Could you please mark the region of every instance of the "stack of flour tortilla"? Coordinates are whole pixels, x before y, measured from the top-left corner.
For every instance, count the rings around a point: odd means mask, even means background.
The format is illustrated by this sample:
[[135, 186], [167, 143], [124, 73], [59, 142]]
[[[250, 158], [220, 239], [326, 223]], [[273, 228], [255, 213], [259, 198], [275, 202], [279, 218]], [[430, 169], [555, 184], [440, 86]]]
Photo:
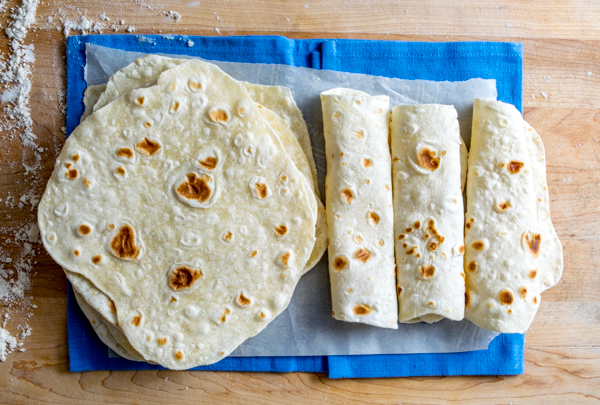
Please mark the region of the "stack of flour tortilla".
[[[402, 105], [393, 107], [389, 116], [389, 97], [371, 95], [351, 89], [339, 88], [321, 93], [327, 161], [326, 196], [333, 317], [342, 321], [363, 323], [386, 328], [397, 328], [397, 323], [436, 322], [446, 318], [457, 322], [465, 318], [483, 328], [504, 333], [524, 333], [532, 322], [541, 300], [540, 293], [558, 283], [562, 272], [562, 247], [550, 220], [544, 149], [540, 138], [524, 120], [514, 106], [493, 100], [475, 100], [470, 154], [461, 138], [455, 108], [445, 105]], [[466, 181], [466, 215], [463, 195]]]
[[74, 288], [79, 305], [102, 340], [125, 359], [154, 362], [171, 369], [183, 369], [214, 363], [227, 356], [247, 338], [256, 335], [287, 307], [299, 278], [319, 261], [327, 246], [325, 211], [318, 195], [315, 166], [307, 127], [289, 89], [238, 82], [212, 64], [196, 60], [180, 60], [151, 55], [140, 59], [116, 73], [106, 85], [89, 88], [84, 97], [86, 110], [80, 124], [66, 141], [39, 207], [39, 222], [44, 245], [55, 261], [63, 267]]

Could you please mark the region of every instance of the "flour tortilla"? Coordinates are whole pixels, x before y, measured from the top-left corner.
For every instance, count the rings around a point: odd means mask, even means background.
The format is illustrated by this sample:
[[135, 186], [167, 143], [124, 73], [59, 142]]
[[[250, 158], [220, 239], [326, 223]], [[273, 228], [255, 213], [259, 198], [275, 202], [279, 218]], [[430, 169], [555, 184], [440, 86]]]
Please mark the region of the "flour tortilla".
[[542, 274], [542, 291], [555, 286], [560, 280], [563, 270], [563, 260], [562, 245], [553, 226], [550, 215], [549, 200], [549, 195], [546, 177], [546, 172], [545, 149], [540, 137], [537, 133], [528, 123], [523, 120], [527, 136], [528, 148], [533, 169], [534, 179], [534, 186], [537, 197], [537, 206], [538, 222], [545, 242], [541, 247], [538, 267], [545, 269]]
[[[116, 314], [116, 308], [113, 301], [105, 294], [84, 277], [79, 274], [69, 271], [63, 268], [67, 277], [71, 283], [73, 287], [77, 302], [88, 319], [101, 340], [110, 348], [123, 357], [131, 360], [140, 361], [145, 361], [141, 355], [133, 348], [119, 327]], [[123, 351], [129, 354], [126, 356], [122, 355]], [[85, 306], [81, 304], [84, 302]]]
[[120, 356], [128, 360], [135, 361], [146, 361], [139, 355], [134, 355], [130, 350], [133, 350], [127, 341], [127, 345], [130, 351], [117, 341], [111, 332], [109, 327], [114, 327], [109, 323], [93, 308], [85, 300], [76, 290], [74, 293], [77, 303], [88, 320], [101, 341], [112, 350]]
[[384, 96], [371, 96], [365, 93], [349, 89], [334, 89], [321, 93], [327, 161], [326, 194], [329, 241], [329, 270], [331, 282], [333, 317], [342, 321], [363, 323], [386, 328], [397, 328], [398, 310], [395, 283], [391, 163], [388, 140], [388, 124], [389, 98]]
[[[285, 152], [280, 141], [260, 115], [244, 87], [213, 65], [198, 61], [190, 61], [161, 74], [156, 87], [134, 90], [92, 115], [78, 127], [66, 142], [40, 205], [39, 222], [45, 246], [55, 260], [69, 270], [83, 275], [114, 301], [119, 325], [134, 348], [147, 359], [173, 369], [183, 369], [216, 362], [226, 356], [248, 337], [255, 335], [286, 307], [315, 242], [314, 233], [316, 205], [309, 185]], [[280, 194], [286, 186], [292, 199]], [[289, 184], [282, 184], [281, 174], [286, 174]], [[204, 226], [201, 237], [196, 230]]]
[[[300, 172], [302, 173], [313, 190], [315, 190], [312, 182], [310, 165], [297, 139], [293, 134], [288, 125], [280, 116], [262, 105], [258, 104], [260, 114], [269, 124], [279, 137], [286, 151]], [[319, 197], [315, 193], [315, 200], [317, 204], [317, 220], [315, 228], [315, 233], [316, 241], [310, 257], [303, 270], [303, 274], [311, 270], [321, 259], [327, 248], [328, 237], [327, 234], [327, 220], [324, 207]]]
[[404, 323], [424, 322], [431, 323], [446, 318], [457, 321], [463, 320], [465, 285], [463, 267], [464, 241], [463, 235], [464, 217], [461, 183], [461, 143], [456, 110], [451, 106], [431, 104], [411, 106], [406, 105], [393, 107], [392, 130], [392, 156], [397, 276], [399, 307], [399, 322]]
[[80, 123], [84, 121], [87, 117], [93, 113], [93, 108], [102, 94], [103, 94], [106, 89], [106, 84], [88, 86], [84, 92], [83, 104], [84, 102], [84, 112], [80, 119]]
[[[269, 86], [242, 82], [248, 91], [252, 99], [275, 113], [283, 119], [291, 132], [299, 142], [310, 168], [312, 187], [317, 197], [319, 206], [319, 218], [317, 225], [316, 234], [319, 239], [316, 244], [310, 260], [304, 270], [304, 274], [312, 269], [318, 262], [325, 252], [327, 241], [325, 236], [327, 233], [325, 215], [325, 207], [321, 204], [316, 170], [309, 133], [301, 112], [297, 106], [289, 89], [282, 86]], [[92, 95], [98, 94], [96, 101], [93, 105], [93, 111], [97, 111], [120, 96], [135, 89], [147, 87], [156, 83], [158, 76], [164, 71], [184, 63], [190, 59], [179, 59], [156, 55], [147, 55], [126, 66], [115, 73], [104, 86], [105, 91], [99, 95], [98, 89], [92, 86], [86, 93], [90, 93], [89, 102], [93, 102]]]
[[562, 270], [562, 253], [559, 240], [553, 230], [549, 217], [547, 189], [545, 182], [543, 147], [537, 134], [525, 122], [514, 106], [494, 100], [476, 99], [474, 103], [473, 125], [467, 185], [467, 211], [465, 228], [466, 318], [482, 328], [505, 333], [524, 333], [529, 327], [541, 302], [541, 292], [557, 283]]
[[86, 278], [82, 275], [63, 268], [68, 279], [79, 296], [83, 297], [90, 307], [99, 313], [101, 317], [114, 326], [118, 326], [118, 321], [116, 311], [116, 307], [113, 301]]
[[317, 171], [314, 159], [311, 141], [307, 126], [302, 114], [295, 101], [289, 88], [282, 86], [276, 86], [262, 85], [245, 82], [242, 82], [248, 91], [253, 100], [273, 111], [281, 117], [294, 135], [300, 144], [308, 162], [310, 168], [312, 181], [317, 198], [321, 198], [318, 184]]
[[[273, 111], [283, 118], [300, 144], [305, 154], [309, 164], [316, 194], [320, 199], [320, 192], [318, 186], [317, 172], [309, 133], [301, 111], [297, 106], [289, 89], [282, 86], [273, 86], [261, 85], [243, 82], [253, 100]], [[154, 84], [159, 74], [166, 70], [188, 61], [188, 59], [180, 59], [157, 55], [148, 55], [141, 58], [116, 72], [109, 80], [103, 92], [92, 105], [93, 111], [97, 111], [121, 95], [138, 88], [147, 87]], [[100, 90], [96, 88], [90, 88], [90, 98]]]

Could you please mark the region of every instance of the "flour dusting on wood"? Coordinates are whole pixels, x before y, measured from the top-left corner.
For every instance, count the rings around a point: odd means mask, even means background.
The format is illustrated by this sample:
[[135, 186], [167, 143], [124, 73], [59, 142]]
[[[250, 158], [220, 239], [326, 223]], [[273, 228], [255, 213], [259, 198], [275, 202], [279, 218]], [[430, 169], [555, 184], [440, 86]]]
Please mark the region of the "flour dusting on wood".
[[[37, 137], [34, 133], [29, 104], [30, 92], [32, 87], [30, 78], [35, 57], [33, 44], [27, 44], [25, 40], [28, 29], [37, 22], [35, 18], [38, 0], [23, 0], [20, 6], [10, 9], [9, 21], [4, 32], [8, 40], [8, 53], [0, 55], [0, 83], [2, 87], [0, 98], [2, 105], [2, 122], [0, 126], [0, 143], [3, 152], [1, 162], [15, 168], [12, 173], [17, 172], [14, 162], [7, 158], [6, 148], [10, 149], [16, 140], [20, 140], [24, 181], [31, 185], [26, 193], [17, 197], [8, 192], [0, 197], [0, 207], [10, 212], [5, 216], [8, 224], [12, 216], [11, 211], [22, 210], [27, 206], [34, 212], [39, 201], [39, 196], [33, 191], [38, 189], [41, 167], [43, 149], [36, 143]], [[40, 249], [39, 230], [35, 216], [31, 214], [30, 222], [16, 226], [4, 226], [0, 228], [0, 294], [3, 316], [0, 331], [0, 361], [6, 361], [6, 356], [18, 348], [23, 351], [23, 340], [31, 334], [31, 329], [26, 322], [32, 315], [31, 309], [36, 308], [27, 294], [31, 287], [31, 279], [35, 262], [36, 249]], [[6, 12], [4, 0], [0, 5], [0, 12]]]

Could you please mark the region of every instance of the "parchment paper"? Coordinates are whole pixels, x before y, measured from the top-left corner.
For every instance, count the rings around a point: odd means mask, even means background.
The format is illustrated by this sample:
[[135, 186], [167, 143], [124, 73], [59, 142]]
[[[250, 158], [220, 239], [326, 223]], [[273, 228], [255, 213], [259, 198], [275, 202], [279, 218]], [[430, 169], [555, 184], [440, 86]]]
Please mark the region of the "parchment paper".
[[[398, 330], [385, 329], [354, 323], [341, 322], [332, 318], [327, 256], [325, 255], [317, 266], [301, 278], [289, 307], [257, 336], [249, 339], [233, 352], [230, 356], [310, 356], [333, 355], [457, 352], [486, 349], [491, 341], [498, 333], [484, 330], [465, 320], [458, 322], [443, 320], [434, 324], [399, 324]], [[319, 177], [319, 185], [323, 196], [326, 165], [325, 161], [321, 102], [319, 96], [320, 92], [336, 87], [347, 87], [363, 91], [373, 95], [386, 95], [390, 97], [390, 105], [428, 103], [452, 104], [457, 109], [462, 136], [469, 146], [473, 98], [497, 98], [495, 80], [472, 79], [464, 82], [435, 82], [419, 80], [404, 80], [365, 75], [271, 64], [252, 64], [211, 61], [234, 78], [254, 83], [285, 86], [290, 88], [297, 104], [302, 111], [309, 130]], [[106, 83], [114, 72], [146, 54], [125, 51], [87, 44], [85, 80], [90, 85]], [[167, 55], [172, 57], [191, 58], [185, 55]]]

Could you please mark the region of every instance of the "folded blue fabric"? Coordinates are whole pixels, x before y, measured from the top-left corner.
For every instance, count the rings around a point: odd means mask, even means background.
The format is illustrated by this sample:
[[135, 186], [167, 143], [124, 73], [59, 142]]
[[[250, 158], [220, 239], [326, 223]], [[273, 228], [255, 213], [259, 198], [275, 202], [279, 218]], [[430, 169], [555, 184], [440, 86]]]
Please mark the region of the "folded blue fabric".
[[[522, 44], [491, 42], [429, 43], [331, 39], [294, 40], [277, 36], [223, 37], [107, 35], [69, 37], [67, 45], [67, 135], [78, 125], [83, 109], [83, 92], [87, 86], [84, 79], [85, 44], [90, 43], [123, 50], [152, 53], [185, 54], [212, 60], [258, 63], [272, 63], [400, 78], [445, 81], [461, 81], [473, 78], [496, 79], [499, 99], [522, 109]], [[250, 357], [229, 357], [216, 364], [195, 368], [201, 370], [275, 372], [328, 372], [331, 378], [358, 378], [412, 376], [467, 375], [503, 375], [522, 374], [524, 370], [524, 334], [502, 334], [492, 341], [487, 350], [458, 353], [426, 354], [402, 354], [358, 356]], [[107, 347], [100, 341], [76, 303], [72, 290], [69, 285], [68, 306], [68, 338], [71, 371], [162, 369], [158, 366], [108, 356]]]

